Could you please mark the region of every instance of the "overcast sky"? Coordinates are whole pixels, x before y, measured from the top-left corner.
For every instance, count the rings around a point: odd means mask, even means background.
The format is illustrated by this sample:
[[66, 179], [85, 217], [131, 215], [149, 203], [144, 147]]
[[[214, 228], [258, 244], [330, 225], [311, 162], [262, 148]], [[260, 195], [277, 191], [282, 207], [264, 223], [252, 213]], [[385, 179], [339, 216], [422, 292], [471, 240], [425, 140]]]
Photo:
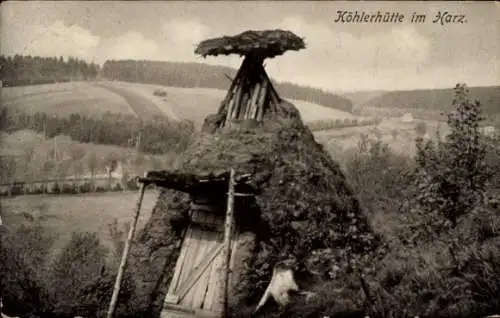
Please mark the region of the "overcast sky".
[[[332, 91], [350, 91], [364, 89], [397, 89], [451, 87], [460, 81], [472, 86], [500, 84], [500, 3], [402, 2], [255, 2], [219, 2], [102, 1], [26, 2], [8, 1], [1, 4], [1, 52], [8, 55], [17, 54], [47, 56], [75, 56], [100, 63], [108, 59], [146, 59], [168, 61], [194, 61], [238, 67], [241, 62], [239, 57], [202, 58], [194, 54], [194, 49], [199, 40], [225, 35], [233, 35], [249, 29], [261, 29], [280, 28], [289, 30], [304, 38], [307, 48], [298, 52], [289, 52], [266, 63], [269, 74], [276, 79], [323, 88]], [[405, 23], [373, 24], [335, 23], [338, 9], [370, 13], [398, 12], [405, 15]], [[465, 15], [466, 23], [440, 25], [431, 22], [439, 11]], [[414, 24], [407, 21], [413, 12], [427, 15], [426, 23]]]

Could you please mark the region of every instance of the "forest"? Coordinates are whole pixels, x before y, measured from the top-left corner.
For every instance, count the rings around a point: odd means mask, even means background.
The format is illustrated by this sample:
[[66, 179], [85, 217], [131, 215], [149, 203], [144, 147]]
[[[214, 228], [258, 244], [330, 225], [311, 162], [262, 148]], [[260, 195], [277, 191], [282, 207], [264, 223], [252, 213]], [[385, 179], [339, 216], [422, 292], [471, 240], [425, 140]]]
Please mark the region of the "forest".
[[84, 116], [77, 113], [71, 115], [67, 118], [47, 115], [46, 113], [37, 113], [30, 115], [8, 108], [0, 107], [0, 130], [9, 133], [25, 129], [34, 131], [43, 134], [47, 139], [59, 135], [69, 136], [72, 140], [82, 143], [89, 143], [127, 147], [135, 145], [140, 132], [139, 151], [150, 154], [160, 154], [172, 151], [180, 151], [190, 142], [194, 129], [192, 122], [186, 121], [177, 122], [168, 120], [166, 117], [152, 121], [144, 121], [132, 116], [107, 113], [98, 119]]
[[80, 80], [88, 80], [96, 78], [100, 70], [100, 66], [94, 63], [90, 63], [70, 56], [65, 61], [63, 57], [21, 56], [23, 55], [8, 56], [0, 55], [0, 77], [2, 81], [2, 86], [7, 87], [33, 85]]

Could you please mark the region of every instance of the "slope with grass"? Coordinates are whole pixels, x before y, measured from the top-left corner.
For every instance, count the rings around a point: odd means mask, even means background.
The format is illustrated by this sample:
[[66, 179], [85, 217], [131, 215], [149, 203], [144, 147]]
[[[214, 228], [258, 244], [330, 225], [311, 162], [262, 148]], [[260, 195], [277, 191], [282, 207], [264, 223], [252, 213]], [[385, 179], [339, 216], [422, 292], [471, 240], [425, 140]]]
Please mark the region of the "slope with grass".
[[[47, 228], [50, 232], [58, 236], [53, 252], [58, 253], [63, 246], [68, 243], [73, 232], [97, 232], [106, 247], [111, 248], [111, 240], [108, 226], [116, 218], [120, 225], [131, 221], [137, 197], [129, 192], [123, 193], [110, 193], [71, 195], [64, 196], [50, 195], [40, 195], [22, 196], [2, 199], [3, 222], [8, 226], [15, 226], [27, 222], [39, 221], [43, 227]], [[137, 228], [142, 228], [150, 216], [157, 196], [156, 190], [149, 190], [145, 194]]]
[[[178, 62], [123, 60], [109, 60], [104, 63], [101, 74], [105, 78], [111, 80], [160, 85], [174, 87], [194, 88], [203, 87], [223, 90], [227, 90], [231, 84], [229, 78], [234, 78], [236, 70], [232, 68], [202, 63]], [[352, 104], [350, 100], [333, 93], [316, 88], [284, 82], [279, 82], [273, 81], [278, 93], [285, 98], [294, 100], [296, 99], [316, 103], [331, 108], [342, 110], [349, 112], [352, 110]]]
[[[157, 85], [116, 82], [115, 81], [98, 84], [117, 91], [123, 92], [127, 91], [150, 100], [158, 106], [168, 117], [175, 118], [193, 120], [197, 125], [201, 125], [207, 115], [217, 112], [218, 109], [227, 92], [223, 90], [210, 88], [192, 88], [168, 87]], [[300, 100], [290, 100], [298, 109], [302, 116], [302, 119], [306, 122], [328, 119], [335, 120], [335, 119], [356, 118], [351, 113], [313, 103]], [[159, 89], [165, 91], [167, 95], [164, 97], [153, 96], [154, 91]]]
[[383, 120], [380, 124], [372, 126], [367, 126], [351, 127], [319, 131], [315, 131], [314, 134], [317, 141], [325, 146], [334, 153], [338, 153], [350, 149], [356, 148], [363, 138], [371, 140], [379, 140], [387, 144], [395, 153], [405, 155], [414, 156], [416, 149], [415, 144], [415, 140], [418, 136], [415, 128], [418, 123], [424, 123], [426, 127], [426, 131], [423, 138], [434, 138], [439, 131], [440, 135], [444, 137], [449, 131], [449, 127], [436, 121], [428, 120], [416, 120], [410, 123], [401, 121], [399, 118], [388, 118]]
[[[376, 111], [381, 112], [391, 112], [395, 115], [399, 115], [403, 112], [411, 112], [420, 117], [431, 114], [438, 116], [440, 112], [446, 112], [451, 110], [452, 106], [450, 102], [453, 98], [453, 89], [424, 89], [426, 90], [397, 91], [387, 92], [369, 100], [361, 106], [368, 109], [372, 108]], [[472, 100], [479, 100], [483, 106], [484, 114], [487, 120], [493, 120], [493, 118], [500, 118], [500, 86], [490, 86], [486, 87], [469, 87], [469, 95]]]
[[68, 83], [49, 84], [6, 88], [1, 88], [1, 93], [0, 102], [3, 107], [13, 108], [31, 114], [38, 112], [43, 112], [51, 115], [66, 116], [75, 113], [88, 116], [98, 117], [107, 112], [119, 114], [135, 115], [136, 114], [125, 99], [121, 96], [113, 93], [108, 90], [96, 86], [89, 82], [72, 82]]
[[164, 117], [168, 117], [174, 120], [178, 120], [174, 113], [163, 110], [163, 112], [159, 107], [159, 101], [153, 98], [155, 96], [145, 96], [142, 91], [128, 85], [110, 84], [105, 82], [95, 83], [96, 86], [107, 90], [124, 98], [137, 115], [144, 120], [152, 120]]

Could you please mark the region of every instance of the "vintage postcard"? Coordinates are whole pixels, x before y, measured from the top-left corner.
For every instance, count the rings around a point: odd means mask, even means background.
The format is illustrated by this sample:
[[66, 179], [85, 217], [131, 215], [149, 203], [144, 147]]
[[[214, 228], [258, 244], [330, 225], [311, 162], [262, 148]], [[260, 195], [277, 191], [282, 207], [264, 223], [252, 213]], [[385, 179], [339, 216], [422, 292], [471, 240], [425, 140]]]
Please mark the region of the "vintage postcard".
[[0, 6], [0, 259], [0, 317], [124, 317], [306, 317], [431, 318], [500, 317], [500, 304], [500, 2], [397, 1], [3, 1]]

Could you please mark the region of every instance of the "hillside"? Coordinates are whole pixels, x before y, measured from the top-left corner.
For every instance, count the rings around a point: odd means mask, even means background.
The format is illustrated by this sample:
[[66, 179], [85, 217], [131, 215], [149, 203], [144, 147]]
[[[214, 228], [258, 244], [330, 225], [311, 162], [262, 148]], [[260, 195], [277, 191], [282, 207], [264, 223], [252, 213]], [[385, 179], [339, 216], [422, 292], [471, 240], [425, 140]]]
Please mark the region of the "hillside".
[[[397, 91], [387, 92], [380, 95], [369, 100], [362, 105], [363, 109], [373, 108], [377, 110], [379, 109], [383, 112], [386, 109], [403, 109], [404, 111], [417, 112], [413, 114], [420, 117], [426, 115], [426, 113], [436, 115], [440, 112], [449, 111], [452, 109], [453, 89], [431, 89], [419, 90]], [[484, 113], [488, 120], [493, 120], [500, 117], [500, 86], [491, 86], [489, 87], [470, 87], [469, 97], [473, 100], [479, 100], [483, 106]]]
[[5, 87], [1, 88], [0, 102], [2, 107], [14, 109], [29, 114], [34, 114], [37, 112], [43, 112], [49, 115], [56, 115], [62, 117], [68, 116], [75, 113], [86, 116], [98, 117], [107, 112], [115, 114], [138, 116], [125, 98], [108, 90], [96, 86], [89, 82], [71, 82], [69, 83], [46, 84], [15, 87]]
[[358, 107], [363, 105], [367, 102], [388, 92], [389, 91], [385, 91], [375, 90], [373, 91], [365, 91], [343, 92], [339, 92], [339, 95], [351, 101], [353, 105], [353, 110], [354, 110]]
[[[113, 60], [104, 62], [101, 72], [101, 76], [110, 80], [114, 80], [166, 86], [190, 88], [195, 87], [200, 87], [227, 90], [231, 82], [229, 78], [234, 78], [236, 70], [228, 67], [218, 66], [199, 63], [176, 62], [123, 60], [115, 61]], [[274, 80], [277, 91], [284, 97], [288, 99], [302, 100], [319, 104], [327, 107], [334, 108], [350, 112], [352, 109], [352, 104], [349, 100], [338, 95], [315, 88], [301, 86], [289, 83], [277, 83]]]
[[[102, 87], [108, 88], [117, 93], [124, 92], [152, 100], [155, 102], [159, 109], [172, 118], [190, 120], [199, 125], [202, 123], [206, 116], [216, 112], [225, 96], [227, 91], [219, 89], [198, 87], [194, 88], [168, 87], [155, 85], [132, 83], [111, 81], [109, 82], [100, 82], [96, 84]], [[308, 122], [328, 119], [332, 120], [349, 118], [350, 119], [354, 117], [351, 113], [327, 107], [314, 103], [301, 100], [289, 99], [298, 109], [304, 121]], [[152, 94], [157, 90], [163, 91], [167, 93], [165, 97], [157, 97]]]

